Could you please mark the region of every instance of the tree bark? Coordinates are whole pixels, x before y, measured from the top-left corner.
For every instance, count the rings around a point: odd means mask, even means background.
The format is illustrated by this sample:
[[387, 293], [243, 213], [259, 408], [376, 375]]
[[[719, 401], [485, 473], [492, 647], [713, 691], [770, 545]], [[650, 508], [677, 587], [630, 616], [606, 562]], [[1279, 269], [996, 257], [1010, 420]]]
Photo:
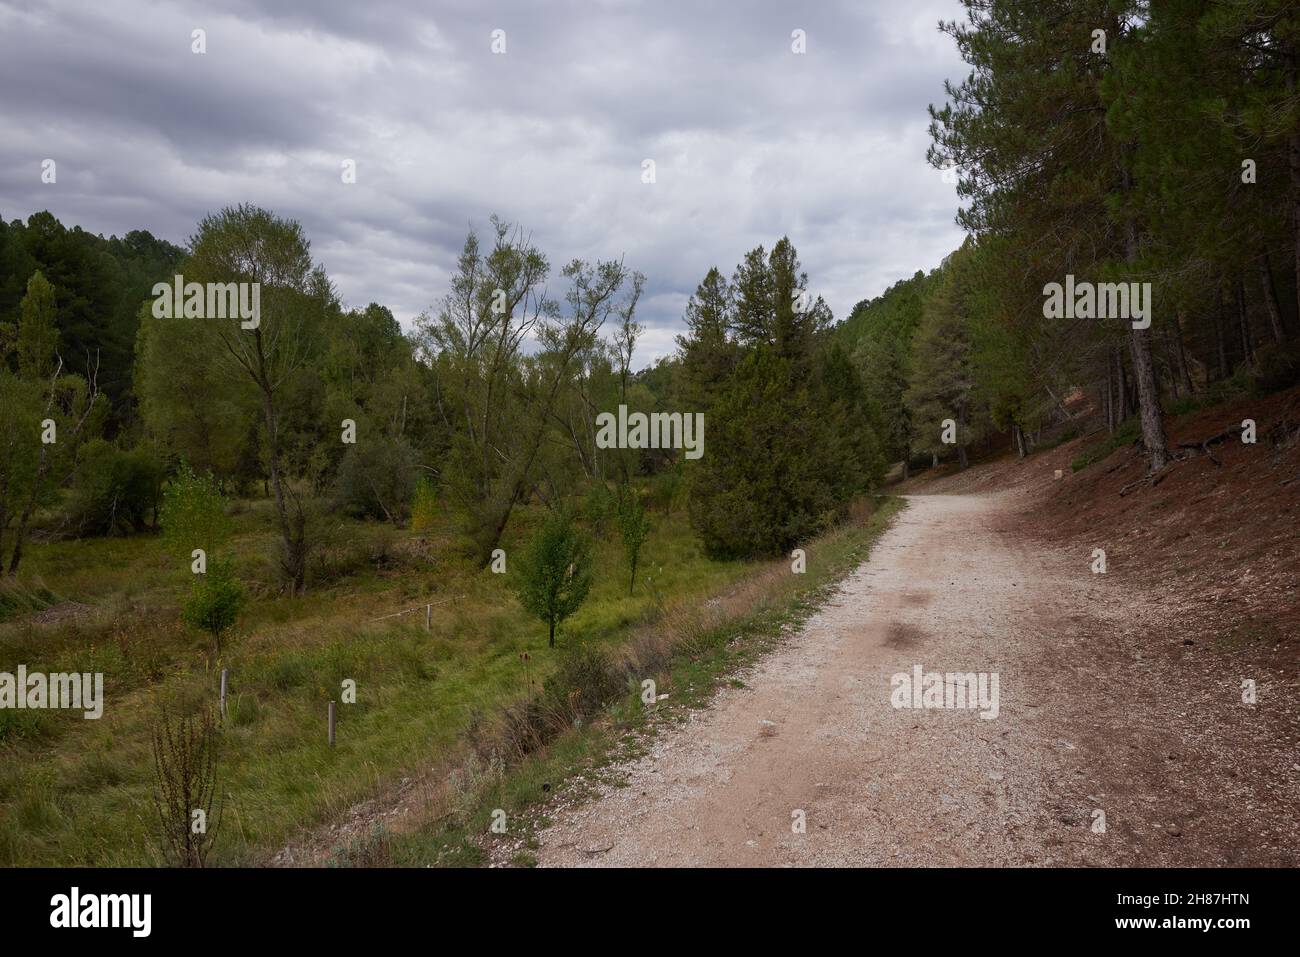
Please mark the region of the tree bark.
[[1282, 318], [1281, 307], [1273, 277], [1270, 260], [1267, 251], [1261, 255], [1258, 261], [1259, 273], [1269, 318], [1270, 330], [1274, 343], [1281, 344], [1286, 341], [1286, 333]]
[[1174, 349], [1177, 368], [1177, 374], [1182, 383], [1184, 389], [1189, 396], [1195, 394], [1195, 388], [1190, 373], [1182, 328], [1183, 315], [1181, 311], [1176, 314], [1173, 326]]
[[[1158, 391], [1155, 377], [1150, 342], [1150, 328], [1136, 328], [1129, 323], [1129, 337], [1134, 380], [1136, 380], [1143, 441], [1148, 463], [1148, 471], [1154, 473], [1162, 470], [1170, 462]], [[1132, 268], [1136, 262], [1138, 253], [1136, 224], [1131, 218], [1126, 224], [1127, 261]], [[1133, 186], [1130, 171], [1124, 168], [1124, 187], [1128, 189]]]
[[268, 464], [282, 542], [282, 565], [290, 581], [293, 594], [302, 594], [305, 590], [305, 521], [301, 513], [291, 522], [289, 517], [281, 466], [278, 436], [278, 417], [274, 400], [274, 388], [268, 375], [261, 328], [255, 330], [257, 366], [255, 379], [262, 394], [264, 417], [267, 429], [268, 449]]
[[1130, 328], [1130, 344], [1135, 377], [1137, 384], [1143, 441], [1150, 471], [1155, 472], [1164, 468], [1169, 462], [1167, 444], [1151, 355], [1149, 329]]
[[1216, 303], [1214, 313], [1214, 321], [1216, 340], [1217, 378], [1220, 382], [1228, 377], [1228, 371], [1226, 345], [1226, 338], [1224, 328], [1224, 311], [1221, 288], [1216, 288]]
[[1132, 413], [1129, 387], [1123, 360], [1123, 349], [1117, 345], [1114, 350], [1114, 356], [1116, 372], [1118, 406], [1117, 411], [1117, 425], [1127, 420]]
[[[1289, 136], [1290, 204], [1291, 208], [1294, 254], [1294, 266], [1296, 282], [1298, 309], [1300, 306], [1300, 127]], [[1294, 102], [1297, 92], [1297, 79], [1300, 72], [1300, 53], [1296, 41], [1292, 38], [1287, 52], [1285, 73], [1288, 99]]]
[[1250, 334], [1249, 319], [1245, 297], [1245, 284], [1243, 278], [1239, 275], [1234, 284], [1234, 292], [1237, 311], [1238, 323], [1243, 359], [1247, 365], [1253, 365], [1254, 360], [1252, 343]]
[[1114, 412], [1113, 382], [1112, 375], [1112, 363], [1107, 359], [1103, 388], [1103, 410], [1108, 434], [1113, 434], [1116, 426]]

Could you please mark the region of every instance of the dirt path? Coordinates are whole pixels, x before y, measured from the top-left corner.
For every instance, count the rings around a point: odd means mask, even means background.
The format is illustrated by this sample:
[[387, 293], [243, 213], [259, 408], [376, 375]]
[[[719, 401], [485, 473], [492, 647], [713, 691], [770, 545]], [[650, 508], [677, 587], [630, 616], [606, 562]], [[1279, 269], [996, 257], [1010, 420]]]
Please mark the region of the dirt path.
[[[1227, 766], [1258, 733], [1242, 715], [1238, 676], [1205, 675], [1197, 692], [1203, 711], [1188, 718], [1188, 695], [1165, 697], [1167, 682], [1133, 640], [1130, 622], [1140, 620], [1142, 595], [1119, 593], [1090, 571], [1090, 556], [1059, 553], [1011, 532], [1012, 497], [999, 494], [909, 497], [909, 506], [828, 605], [745, 678], [745, 688], [722, 690], [711, 707], [658, 734], [645, 756], [617, 770], [621, 786], [601, 786], [595, 798], [556, 800], [536, 854], [541, 866], [695, 866], [1185, 864], [1296, 863], [1296, 803], [1265, 806], [1277, 787], [1295, 794], [1300, 768], [1286, 766], [1295, 742], [1280, 741], [1264, 781]], [[893, 707], [891, 677], [918, 667], [928, 672], [997, 674], [997, 716], [984, 719], [978, 709]], [[1094, 830], [1098, 811], [1106, 814], [1106, 831]]]

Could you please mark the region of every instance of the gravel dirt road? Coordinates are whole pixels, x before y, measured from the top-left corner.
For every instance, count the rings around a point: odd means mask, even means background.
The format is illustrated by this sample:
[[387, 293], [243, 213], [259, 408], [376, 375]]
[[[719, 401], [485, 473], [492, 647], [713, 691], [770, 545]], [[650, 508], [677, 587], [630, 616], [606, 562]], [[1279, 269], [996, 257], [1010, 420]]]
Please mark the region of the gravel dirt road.
[[[1016, 534], [1012, 494], [917, 495], [829, 603], [743, 679], [745, 687], [721, 690], [710, 707], [658, 732], [645, 755], [615, 770], [614, 781], [581, 798], [562, 792], [549, 810], [536, 855], [541, 866], [780, 866], [1142, 864], [1297, 864], [1295, 723], [1266, 728], [1241, 701], [1241, 677], [1213, 660], [1153, 657], [1141, 621], [1146, 596], [1091, 573], [1091, 554], [1060, 551]], [[982, 717], [979, 708], [894, 708], [892, 677], [919, 667], [928, 672], [997, 675], [997, 717]]]

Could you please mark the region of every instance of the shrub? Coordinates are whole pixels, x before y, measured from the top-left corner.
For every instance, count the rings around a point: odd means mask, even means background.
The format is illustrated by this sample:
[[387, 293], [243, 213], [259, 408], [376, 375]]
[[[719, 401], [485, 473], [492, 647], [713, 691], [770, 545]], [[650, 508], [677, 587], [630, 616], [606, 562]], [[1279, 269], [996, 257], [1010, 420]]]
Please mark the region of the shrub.
[[[204, 709], [198, 717], [183, 715], [174, 722], [165, 708], [155, 720], [152, 731], [152, 745], [155, 768], [154, 804], [158, 815], [163, 844], [177, 864], [184, 867], [203, 867], [211, 850], [219, 822], [213, 815], [217, 787], [216, 768], [217, 735], [212, 711]], [[204, 824], [201, 829], [196, 826], [196, 814], [201, 811]]]
[[82, 451], [82, 461], [77, 471], [71, 498], [70, 517], [79, 534], [91, 536], [129, 533], [143, 531], [156, 519], [163, 473], [157, 461], [144, 450], [125, 451], [102, 439], [89, 442]]
[[416, 486], [414, 457], [408, 446], [401, 440], [382, 438], [364, 439], [349, 447], [340, 465], [336, 484], [339, 502], [346, 510], [358, 516], [384, 519], [396, 525], [407, 518], [410, 513]]
[[626, 680], [613, 665], [608, 655], [600, 649], [583, 644], [565, 653], [556, 671], [545, 680], [542, 695], [556, 703], [565, 702], [575, 718], [589, 718], [597, 713], [624, 690]]

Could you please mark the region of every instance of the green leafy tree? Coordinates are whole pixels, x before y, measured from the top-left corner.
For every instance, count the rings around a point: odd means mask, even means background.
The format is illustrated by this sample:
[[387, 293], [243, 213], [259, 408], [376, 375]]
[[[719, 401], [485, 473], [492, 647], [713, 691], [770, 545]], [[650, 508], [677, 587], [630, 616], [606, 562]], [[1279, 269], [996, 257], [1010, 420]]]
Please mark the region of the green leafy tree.
[[629, 572], [629, 595], [633, 593], [640, 554], [650, 530], [650, 523], [643, 504], [635, 490], [629, 486], [623, 490], [619, 503], [619, 528], [626, 562]]
[[589, 543], [576, 527], [571, 517], [561, 511], [551, 512], [527, 546], [521, 562], [517, 563], [518, 576], [517, 594], [522, 607], [548, 625], [550, 647], [554, 648], [556, 627], [578, 610], [588, 596], [592, 575], [592, 557]]
[[74, 480], [68, 507], [72, 522], [79, 535], [109, 535], [143, 531], [156, 522], [164, 471], [147, 448], [124, 449], [100, 438], [85, 444]]
[[[4, 500], [0, 517], [0, 538], [12, 522], [14, 532], [5, 575], [16, 578], [31, 522], [38, 506], [52, 503], [59, 490], [76, 476], [81, 462], [79, 451], [86, 438], [101, 431], [108, 408], [99, 391], [93, 370], [89, 378], [66, 373], [59, 353], [55, 311], [50, 286], [39, 273], [31, 278], [19, 308], [20, 318], [15, 328], [4, 330], [5, 363], [12, 361], [20, 373], [6, 390], [17, 399], [26, 417], [7, 435], [6, 468], [14, 470], [8, 476], [0, 475], [0, 500]], [[40, 411], [22, 400], [35, 398]], [[46, 441], [47, 427], [54, 441]], [[34, 468], [27, 471], [34, 455]]]
[[312, 262], [310, 245], [299, 224], [252, 205], [240, 205], [203, 218], [190, 242], [190, 255], [183, 265], [186, 281], [259, 283], [260, 314], [257, 326], [245, 329], [239, 316], [225, 320], [206, 318], [192, 327], [196, 336], [204, 336], [227, 374], [252, 384], [258, 397], [263, 423], [263, 450], [272, 488], [281, 542], [281, 569], [293, 593], [305, 592], [307, 564], [310, 549], [308, 511], [299, 492], [293, 487], [287, 459], [286, 392], [316, 343], [312, 332], [337, 308], [337, 299], [323, 270]]
[[56, 321], [55, 290], [38, 269], [29, 279], [26, 294], [21, 302], [16, 349], [19, 375], [30, 379], [45, 379], [54, 372], [59, 337]]
[[182, 619], [188, 626], [209, 633], [212, 643], [210, 665], [218, 660], [221, 653], [221, 641], [223, 634], [233, 627], [246, 600], [245, 591], [233, 573], [233, 563], [228, 559], [209, 559], [206, 574], [194, 575], [190, 593], [182, 607]]
[[212, 342], [206, 337], [194, 335], [193, 320], [155, 318], [147, 305], [140, 310], [133, 375], [139, 415], [145, 430], [169, 455], [219, 479], [247, 484], [265, 475], [258, 460], [258, 424], [262, 416], [257, 391], [249, 380], [230, 376], [223, 364], [211, 362]]
[[39, 383], [19, 378], [0, 365], [0, 568], [3, 568], [11, 528], [20, 517], [38, 479], [41, 443], [40, 438], [43, 403], [42, 389]]
[[193, 550], [201, 548], [210, 558], [228, 543], [232, 525], [225, 512], [225, 501], [215, 480], [210, 474], [199, 475], [186, 465], [170, 480], [164, 492], [160, 518], [165, 543], [177, 561], [188, 565]]

